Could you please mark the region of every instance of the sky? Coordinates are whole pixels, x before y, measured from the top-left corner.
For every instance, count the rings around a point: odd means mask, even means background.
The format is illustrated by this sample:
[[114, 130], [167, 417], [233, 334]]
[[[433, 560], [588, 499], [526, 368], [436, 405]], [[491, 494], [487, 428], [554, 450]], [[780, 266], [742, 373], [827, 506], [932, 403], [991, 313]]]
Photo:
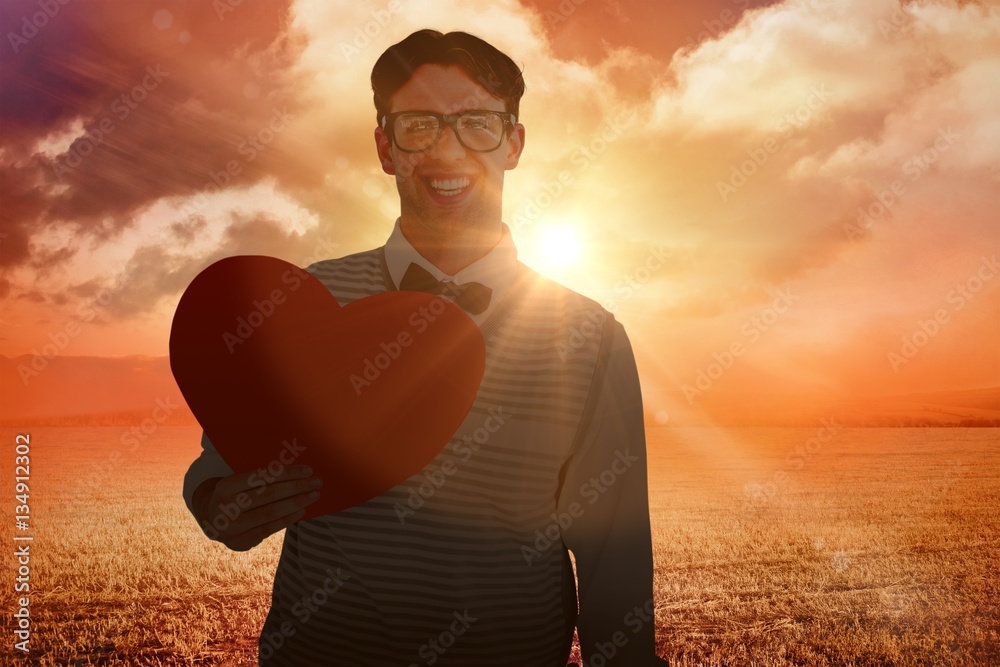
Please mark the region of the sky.
[[0, 13], [0, 354], [27, 365], [56, 357], [164, 357], [177, 299], [199, 270], [228, 255], [267, 254], [301, 265], [382, 245], [399, 211], [394, 185], [375, 160], [370, 69], [383, 50], [416, 29], [465, 30], [496, 44], [523, 67], [527, 90], [520, 107], [527, 138], [522, 161], [505, 179], [504, 214], [523, 262], [608, 307], [626, 327], [636, 354], [648, 408], [665, 424], [676, 411], [729, 402], [746, 410], [763, 396], [794, 405], [820, 400], [1000, 386], [1000, 234], [1000, 6], [994, 2], [863, 0], [698, 0], [650, 3], [637, 0], [443, 0], [238, 2], [79, 0], [75, 2], [4, 0]]

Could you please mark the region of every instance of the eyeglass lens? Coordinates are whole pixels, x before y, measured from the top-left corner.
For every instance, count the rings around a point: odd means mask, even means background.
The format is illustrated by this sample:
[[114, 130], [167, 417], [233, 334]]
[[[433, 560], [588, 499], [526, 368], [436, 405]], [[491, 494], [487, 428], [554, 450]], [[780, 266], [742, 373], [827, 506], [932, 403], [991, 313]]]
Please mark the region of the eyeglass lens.
[[[496, 149], [501, 144], [504, 125], [503, 117], [496, 113], [468, 113], [459, 115], [451, 124], [461, 142], [466, 148], [477, 151], [488, 151]], [[398, 146], [403, 150], [414, 151], [426, 150], [436, 143], [443, 129], [439, 117], [431, 115], [402, 115], [396, 117], [393, 129], [394, 136]]]

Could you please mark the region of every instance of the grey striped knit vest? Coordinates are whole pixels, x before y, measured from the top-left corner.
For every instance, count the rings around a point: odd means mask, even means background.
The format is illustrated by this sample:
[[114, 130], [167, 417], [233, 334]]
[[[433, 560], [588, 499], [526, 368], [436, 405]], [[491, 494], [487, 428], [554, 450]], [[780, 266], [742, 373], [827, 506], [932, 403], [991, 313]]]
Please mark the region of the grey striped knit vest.
[[[439, 455], [418, 474], [370, 501], [344, 511], [293, 524], [286, 530], [269, 612], [260, 639], [261, 665], [442, 666], [565, 667], [578, 610], [572, 565], [560, 539], [556, 501], [566, 463], [583, 434], [595, 405], [611, 338], [613, 317], [597, 304], [519, 264], [517, 279], [481, 328], [488, 349], [485, 373], [475, 402], [466, 419]], [[381, 248], [308, 266], [342, 304], [393, 288]]]

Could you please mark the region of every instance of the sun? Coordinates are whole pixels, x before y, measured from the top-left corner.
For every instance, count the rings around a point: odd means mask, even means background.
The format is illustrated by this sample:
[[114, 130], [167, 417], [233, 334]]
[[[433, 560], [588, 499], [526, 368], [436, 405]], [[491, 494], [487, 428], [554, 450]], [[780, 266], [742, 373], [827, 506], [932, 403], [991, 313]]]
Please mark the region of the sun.
[[581, 246], [579, 234], [576, 229], [568, 225], [562, 224], [558, 225], [548, 225], [540, 230], [538, 241], [538, 255], [547, 268], [554, 269], [564, 268], [577, 263], [581, 256]]

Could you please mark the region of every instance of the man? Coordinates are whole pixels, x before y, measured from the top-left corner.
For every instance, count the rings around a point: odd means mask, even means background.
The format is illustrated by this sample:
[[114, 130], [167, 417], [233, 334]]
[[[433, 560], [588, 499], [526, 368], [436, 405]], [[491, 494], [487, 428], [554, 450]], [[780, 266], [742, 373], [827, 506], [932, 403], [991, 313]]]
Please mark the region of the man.
[[[372, 78], [378, 126], [373, 134], [382, 170], [395, 177], [402, 210], [385, 247], [308, 266], [342, 304], [394, 288], [432, 291], [461, 305], [480, 327], [487, 347], [486, 370], [473, 408], [451, 440], [424, 471], [374, 499], [344, 511], [298, 522], [320, 483], [298, 468], [281, 474], [222, 532], [212, 529], [212, 519], [249, 489], [248, 474], [233, 474], [208, 441], [184, 480], [185, 501], [208, 535], [235, 550], [248, 550], [275, 531], [286, 529], [269, 613], [260, 638], [261, 665], [336, 665], [564, 667], [576, 624], [586, 665], [641, 667], [666, 664], [655, 656], [651, 549], [641, 397], [633, 355], [623, 328], [598, 304], [546, 279], [518, 262], [509, 230], [500, 218], [504, 172], [517, 166], [525, 141], [525, 127], [516, 121], [524, 86], [519, 68], [506, 55], [473, 35], [420, 30], [387, 50], [373, 67]], [[577, 592], [570, 550], [580, 579]]]

